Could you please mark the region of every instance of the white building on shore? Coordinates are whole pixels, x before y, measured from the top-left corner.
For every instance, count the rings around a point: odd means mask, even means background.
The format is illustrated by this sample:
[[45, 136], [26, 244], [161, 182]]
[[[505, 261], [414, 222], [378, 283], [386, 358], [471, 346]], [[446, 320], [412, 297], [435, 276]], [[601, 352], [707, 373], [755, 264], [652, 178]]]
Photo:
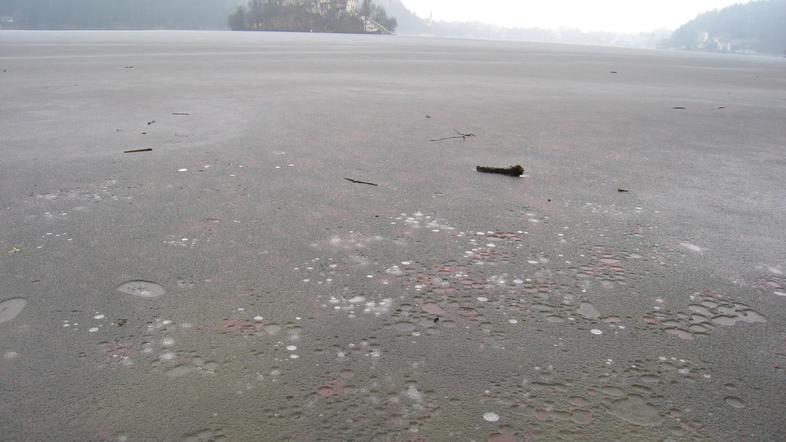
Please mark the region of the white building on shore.
[[354, 16], [359, 14], [360, 5], [358, 0], [347, 0], [346, 6], [346, 10], [349, 14]]

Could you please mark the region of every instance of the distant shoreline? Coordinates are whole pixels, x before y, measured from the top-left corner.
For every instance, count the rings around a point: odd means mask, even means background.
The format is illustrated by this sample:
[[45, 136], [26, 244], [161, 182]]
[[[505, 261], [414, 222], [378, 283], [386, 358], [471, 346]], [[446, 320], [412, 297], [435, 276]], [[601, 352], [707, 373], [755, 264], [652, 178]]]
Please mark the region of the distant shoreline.
[[[553, 46], [570, 46], [588, 48], [596, 48], [667, 53], [688, 56], [715, 57], [743, 57], [748, 60], [759, 59], [765, 60], [786, 59], [786, 57], [775, 54], [761, 53], [752, 54], [730, 53], [692, 50], [673, 48], [659, 48], [637, 47], [582, 43], [540, 41], [534, 40], [496, 39], [473, 37], [445, 36], [422, 34], [401, 34], [397, 33], [389, 35], [407, 39], [415, 39], [419, 38], [441, 40], [533, 44]], [[248, 36], [258, 34], [287, 35], [285, 34], [322, 35], [346, 35], [369, 36], [380, 36], [380, 34], [362, 33], [312, 32], [290, 31], [232, 31], [228, 29], [109, 29], [7, 29], [0, 29], [0, 34], [14, 34], [52, 33], [56, 32], [74, 34], [99, 32], [108, 34], [137, 33], [178, 33], [182, 34], [195, 33], [204, 33], [230, 35], [244, 35]], [[0, 40], [0, 45], [6, 42]]]

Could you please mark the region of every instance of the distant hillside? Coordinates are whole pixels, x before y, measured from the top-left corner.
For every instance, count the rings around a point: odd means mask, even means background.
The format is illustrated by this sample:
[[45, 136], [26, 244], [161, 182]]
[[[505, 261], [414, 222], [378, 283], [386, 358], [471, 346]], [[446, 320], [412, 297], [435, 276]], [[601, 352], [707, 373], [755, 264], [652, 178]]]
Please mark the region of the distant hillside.
[[226, 29], [226, 17], [245, 0], [0, 0], [0, 29], [168, 29]]
[[764, 0], [744, 4], [740, 4], [702, 14], [675, 31], [669, 41], [670, 46], [684, 49], [726, 52], [753, 52], [786, 55], [786, 0]]
[[397, 24], [397, 29], [399, 33], [410, 34], [421, 34], [426, 32], [428, 28], [427, 22], [423, 19], [419, 17], [411, 11], [399, 0], [373, 0], [374, 3], [380, 5], [391, 16], [396, 18]]

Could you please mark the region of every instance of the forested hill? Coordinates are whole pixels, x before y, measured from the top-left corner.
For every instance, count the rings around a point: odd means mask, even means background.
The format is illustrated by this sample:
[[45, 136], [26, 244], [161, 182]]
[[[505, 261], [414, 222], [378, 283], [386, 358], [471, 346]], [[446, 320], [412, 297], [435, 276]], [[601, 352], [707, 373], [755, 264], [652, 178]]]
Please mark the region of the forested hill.
[[0, 0], [0, 29], [188, 29], [226, 29], [226, 17], [245, 0]]
[[415, 34], [426, 33], [428, 29], [428, 25], [426, 21], [415, 14], [411, 11], [399, 0], [374, 0], [374, 3], [382, 7], [390, 16], [395, 17], [398, 26], [397, 29], [403, 33], [410, 34]]
[[786, 55], [786, 0], [763, 0], [744, 4], [740, 4], [702, 14], [676, 30], [670, 40], [670, 45], [677, 48], [726, 52], [753, 52]]

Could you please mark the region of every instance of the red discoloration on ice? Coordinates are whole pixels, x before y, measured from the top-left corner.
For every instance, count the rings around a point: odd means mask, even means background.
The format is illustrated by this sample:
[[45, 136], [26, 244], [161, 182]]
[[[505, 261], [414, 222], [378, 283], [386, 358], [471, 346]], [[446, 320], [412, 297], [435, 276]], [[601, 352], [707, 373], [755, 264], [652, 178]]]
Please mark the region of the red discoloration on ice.
[[659, 323], [658, 319], [655, 318], [650, 316], [642, 316], [642, 320], [648, 325], [658, 325]]
[[665, 332], [668, 335], [672, 336], [677, 337], [684, 340], [694, 340], [694, 336], [689, 332], [688, 331], [676, 328], [671, 328], [673, 329], [666, 329]]
[[492, 434], [488, 439], [488, 442], [517, 442], [520, 440], [514, 435], [510, 434], [506, 434], [494, 433], [496, 434]]
[[99, 424], [96, 429], [96, 435], [97, 439], [101, 442], [108, 442], [113, 439], [113, 434], [106, 425]]
[[107, 343], [102, 346], [102, 350], [105, 356], [112, 359], [119, 359], [128, 358], [134, 355], [137, 352], [132, 344], [116, 343]]
[[477, 322], [477, 317], [478, 313], [474, 308], [468, 307], [461, 307], [458, 311], [459, 314], [464, 318], [472, 322]]
[[705, 299], [718, 300], [722, 298], [722, 295], [716, 293], [709, 290], [705, 290], [702, 294], [702, 295]]
[[682, 430], [690, 433], [697, 434], [703, 429], [703, 425], [701, 423], [694, 421], [690, 422], [684, 423], [681, 426]]
[[494, 234], [490, 235], [491, 237], [505, 240], [516, 241], [521, 241], [522, 239], [520, 235], [516, 233], [510, 232], [495, 232]]
[[421, 309], [425, 312], [435, 316], [444, 316], [446, 313], [444, 309], [436, 303], [427, 302], [421, 305]]
[[252, 335], [261, 330], [262, 326], [261, 322], [239, 319], [224, 319], [220, 326], [221, 333], [239, 334], [245, 336]]
[[317, 393], [320, 397], [327, 398], [345, 393], [348, 389], [348, 386], [338, 380], [333, 380], [322, 386], [317, 389]]

